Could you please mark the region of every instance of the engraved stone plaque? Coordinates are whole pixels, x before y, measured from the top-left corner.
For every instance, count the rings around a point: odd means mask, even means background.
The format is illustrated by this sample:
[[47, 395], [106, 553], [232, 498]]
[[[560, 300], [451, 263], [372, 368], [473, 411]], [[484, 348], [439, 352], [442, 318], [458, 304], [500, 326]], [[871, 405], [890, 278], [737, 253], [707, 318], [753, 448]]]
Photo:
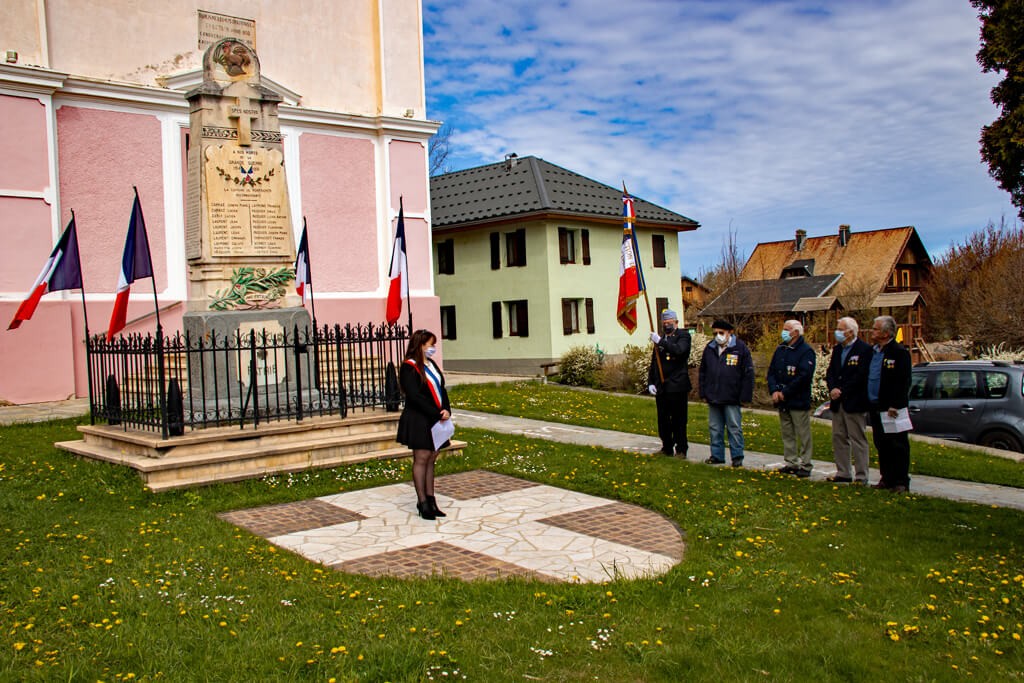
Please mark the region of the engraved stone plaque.
[[284, 169], [281, 154], [275, 150], [226, 144], [206, 148], [206, 176], [207, 204], [212, 256], [283, 256], [291, 259], [292, 249], [291, 225], [284, 177]]
[[208, 46], [226, 38], [233, 38], [253, 49], [256, 49], [256, 25], [255, 20], [230, 16], [202, 10], [198, 10], [198, 49], [205, 50]]

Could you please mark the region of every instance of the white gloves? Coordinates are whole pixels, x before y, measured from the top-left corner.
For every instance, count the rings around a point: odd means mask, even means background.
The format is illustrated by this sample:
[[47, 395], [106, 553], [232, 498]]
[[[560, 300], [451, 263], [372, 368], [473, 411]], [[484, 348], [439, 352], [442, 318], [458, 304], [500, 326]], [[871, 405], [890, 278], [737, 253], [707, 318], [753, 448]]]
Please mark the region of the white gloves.
[[654, 332], [651, 332], [650, 337], [651, 341], [655, 344], [657, 344], [661, 341], [661, 337], [658, 333]]
[[653, 396], [657, 394], [657, 388], [655, 385], [651, 384], [652, 385], [648, 385], [648, 390], [649, 394]]

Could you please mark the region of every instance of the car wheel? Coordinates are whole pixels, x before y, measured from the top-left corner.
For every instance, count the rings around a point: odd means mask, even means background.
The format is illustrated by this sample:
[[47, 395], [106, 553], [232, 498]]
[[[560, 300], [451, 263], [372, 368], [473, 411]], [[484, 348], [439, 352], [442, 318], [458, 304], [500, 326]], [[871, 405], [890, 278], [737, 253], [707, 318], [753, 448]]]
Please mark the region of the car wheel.
[[1008, 431], [998, 430], [994, 430], [982, 435], [979, 440], [980, 445], [994, 448], [1019, 452], [1024, 451], [1020, 439]]

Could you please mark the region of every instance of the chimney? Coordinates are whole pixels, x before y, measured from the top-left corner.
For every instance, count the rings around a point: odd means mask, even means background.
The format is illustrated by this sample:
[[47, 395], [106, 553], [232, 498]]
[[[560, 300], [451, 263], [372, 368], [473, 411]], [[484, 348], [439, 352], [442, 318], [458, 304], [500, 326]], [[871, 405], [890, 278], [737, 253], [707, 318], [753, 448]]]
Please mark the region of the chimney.
[[842, 224], [839, 226], [838, 235], [839, 245], [844, 248], [848, 243], [850, 238], [850, 234], [851, 230], [850, 225], [846, 224]]
[[803, 229], [797, 229], [795, 233], [795, 251], [799, 252], [803, 250], [806, 240], [807, 231]]

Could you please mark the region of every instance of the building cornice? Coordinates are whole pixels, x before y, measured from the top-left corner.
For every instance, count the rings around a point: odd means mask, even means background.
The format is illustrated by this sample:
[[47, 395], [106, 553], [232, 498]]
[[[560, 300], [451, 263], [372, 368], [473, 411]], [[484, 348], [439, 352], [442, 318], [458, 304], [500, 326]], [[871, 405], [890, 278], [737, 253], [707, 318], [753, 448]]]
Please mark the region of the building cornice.
[[[535, 211], [526, 213], [497, 217], [442, 226], [434, 225], [432, 230], [436, 234], [464, 232], [507, 225], [546, 221], [573, 221], [614, 226], [621, 230], [623, 224], [621, 218], [615, 218], [582, 213], [547, 211]], [[634, 225], [636, 229], [668, 230], [679, 232], [686, 232], [698, 229], [699, 225], [691, 224], [667, 223], [636, 219]]]
[[[345, 132], [380, 135], [425, 140], [429, 139], [442, 126], [439, 122], [401, 117], [371, 116], [316, 110], [285, 104], [279, 107], [279, 120], [282, 125], [329, 129], [333, 132]], [[103, 102], [182, 113], [188, 113], [188, 103], [182, 91], [144, 85], [76, 77], [69, 77], [65, 74], [58, 74], [63, 80], [53, 81], [52, 91], [66, 101]], [[285, 95], [286, 100], [294, 94], [288, 91]], [[277, 89], [275, 84], [270, 84], [270, 88]], [[5, 82], [0, 78], [0, 88]]]
[[0, 63], [0, 89], [26, 92], [34, 94], [50, 94], [62, 87], [69, 74], [38, 67]]

